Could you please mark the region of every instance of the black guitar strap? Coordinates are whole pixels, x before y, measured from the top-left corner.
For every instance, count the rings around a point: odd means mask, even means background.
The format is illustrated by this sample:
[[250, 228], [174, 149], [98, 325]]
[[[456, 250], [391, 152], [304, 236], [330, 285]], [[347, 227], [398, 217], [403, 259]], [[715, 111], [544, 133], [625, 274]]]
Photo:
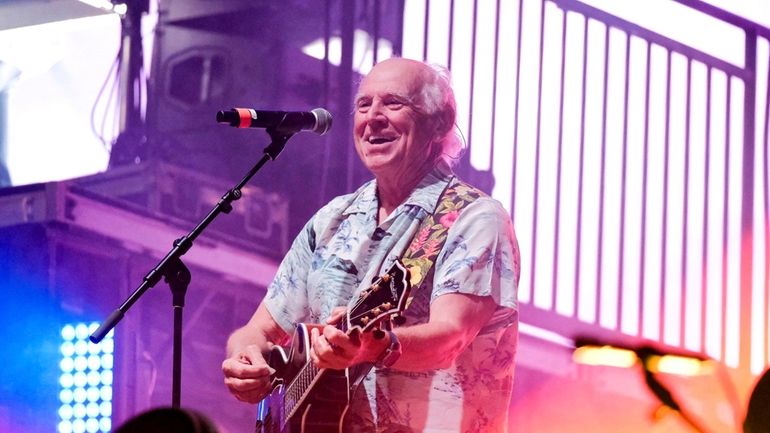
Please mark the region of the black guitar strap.
[[410, 301], [431, 270], [439, 253], [443, 249], [449, 229], [454, 223], [464, 208], [478, 198], [487, 195], [474, 187], [453, 177], [448, 183], [446, 188], [439, 197], [435, 212], [424, 219], [402, 259], [403, 264], [410, 270], [410, 280], [413, 289], [410, 296]]

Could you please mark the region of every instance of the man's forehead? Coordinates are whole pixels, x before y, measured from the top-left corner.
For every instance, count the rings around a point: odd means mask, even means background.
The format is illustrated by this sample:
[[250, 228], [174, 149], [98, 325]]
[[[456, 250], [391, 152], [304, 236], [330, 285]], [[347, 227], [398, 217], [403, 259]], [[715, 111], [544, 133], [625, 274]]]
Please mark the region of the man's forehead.
[[404, 98], [408, 99], [414, 94], [406, 89], [366, 89], [361, 87], [356, 95], [356, 100], [367, 98], [371, 98], [380, 97], [378, 98], [393, 97]]
[[362, 81], [359, 87], [359, 94], [384, 95], [390, 94], [404, 96], [409, 96], [417, 92], [422, 86], [424, 79], [423, 66], [421, 63], [404, 59], [390, 59], [376, 65]]
[[372, 80], [366, 79], [362, 82], [358, 90], [357, 98], [366, 97], [377, 97], [396, 96], [406, 98], [410, 98], [416, 93], [419, 86], [412, 80], [405, 77], [388, 80], [380, 80], [376, 79]]

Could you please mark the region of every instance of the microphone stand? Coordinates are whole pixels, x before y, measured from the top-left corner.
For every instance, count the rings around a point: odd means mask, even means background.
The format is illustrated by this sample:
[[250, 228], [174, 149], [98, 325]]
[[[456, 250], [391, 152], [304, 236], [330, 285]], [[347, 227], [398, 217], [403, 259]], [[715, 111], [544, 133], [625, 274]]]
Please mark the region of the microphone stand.
[[91, 334], [90, 339], [93, 343], [98, 343], [113, 329], [131, 307], [149, 288], [154, 287], [162, 276], [171, 289], [174, 314], [173, 337], [173, 359], [172, 408], [179, 408], [181, 400], [181, 362], [182, 340], [182, 323], [185, 293], [191, 280], [191, 274], [180, 258], [190, 249], [197, 238], [216, 217], [223, 213], [230, 213], [233, 209], [232, 202], [241, 198], [242, 194], [241, 190], [268, 160], [275, 160], [283, 149], [287, 141], [294, 133], [268, 128], [267, 131], [273, 141], [263, 151], [264, 155], [247, 173], [237, 185], [225, 193], [215, 206], [191, 232], [174, 241], [173, 247], [161, 261], [143, 278], [143, 282], [135, 290], [119, 307], [111, 313], [99, 327]]

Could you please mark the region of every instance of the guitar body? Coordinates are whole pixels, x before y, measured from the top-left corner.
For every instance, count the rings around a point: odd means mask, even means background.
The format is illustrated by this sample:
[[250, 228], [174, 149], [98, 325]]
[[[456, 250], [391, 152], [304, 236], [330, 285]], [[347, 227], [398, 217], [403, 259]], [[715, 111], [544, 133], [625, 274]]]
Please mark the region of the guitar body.
[[[325, 369], [313, 378], [306, 378], [301, 375], [304, 367], [311, 362], [309, 355], [310, 347], [310, 331], [315, 325], [299, 324], [293, 337], [292, 344], [289, 348], [274, 346], [268, 357], [268, 364], [277, 371], [272, 376], [272, 392], [258, 405], [257, 433], [319, 433], [342, 432], [346, 412], [354, 387], [349, 378], [354, 369], [338, 370]], [[288, 387], [296, 379], [300, 381], [306, 380], [314, 391], [307, 395], [288, 418], [288, 422], [281, 429], [281, 418], [287, 418], [287, 410], [292, 410], [291, 403], [302, 396], [287, 395]], [[370, 370], [366, 368], [364, 374]]]
[[[355, 391], [371, 368], [372, 364], [359, 364], [343, 370], [319, 369], [312, 361], [309, 355], [311, 348], [311, 329], [324, 327], [320, 325], [298, 324], [289, 349], [274, 345], [266, 360], [275, 371], [271, 378], [271, 393], [259, 403], [255, 432], [260, 433], [342, 433], [349, 404]], [[387, 273], [379, 278], [368, 288], [362, 291], [354, 304], [336, 327], [349, 334], [353, 332], [368, 332], [383, 326], [390, 326], [390, 320], [404, 311], [411, 288], [409, 272], [398, 259]]]

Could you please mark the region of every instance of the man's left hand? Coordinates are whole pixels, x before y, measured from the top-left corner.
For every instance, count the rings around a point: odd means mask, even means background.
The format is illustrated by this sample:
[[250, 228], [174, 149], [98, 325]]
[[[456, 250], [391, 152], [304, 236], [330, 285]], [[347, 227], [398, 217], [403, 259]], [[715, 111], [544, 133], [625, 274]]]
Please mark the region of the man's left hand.
[[372, 332], [361, 334], [355, 331], [348, 334], [342, 331], [335, 326], [344, 316], [346, 311], [344, 308], [338, 308], [333, 311], [331, 316], [327, 321], [327, 325], [322, 328], [317, 327], [311, 328], [311, 351], [310, 356], [312, 360], [319, 368], [342, 369], [365, 362], [375, 362], [384, 351], [389, 343], [383, 338], [375, 338]]

